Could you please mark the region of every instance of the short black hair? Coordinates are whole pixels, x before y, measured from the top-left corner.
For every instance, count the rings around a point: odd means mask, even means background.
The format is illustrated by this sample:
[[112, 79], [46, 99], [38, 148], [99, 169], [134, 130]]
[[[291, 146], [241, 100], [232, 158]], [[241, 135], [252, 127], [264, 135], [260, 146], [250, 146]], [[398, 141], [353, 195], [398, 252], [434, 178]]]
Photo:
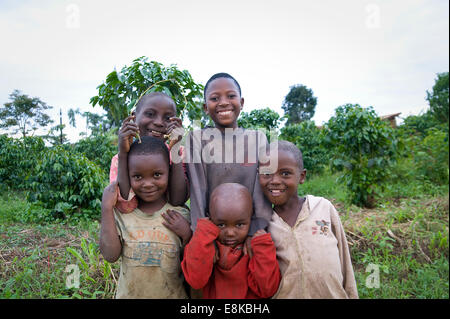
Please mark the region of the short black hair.
[[163, 97], [167, 98], [173, 102], [175, 109], [176, 112], [176, 107], [175, 103], [171, 97], [165, 93], [157, 91], [153, 92], [151, 92], [144, 95], [140, 98], [136, 106], [136, 110], [135, 108], [136, 114], [143, 104], [145, 104], [148, 99], [159, 96], [159, 97]]
[[135, 140], [130, 147], [129, 154], [128, 152], [128, 157], [135, 155], [145, 155], [162, 154], [166, 161], [169, 166], [170, 164], [170, 157], [168, 148], [166, 144], [161, 140], [155, 137], [151, 136], [141, 136], [141, 143], [139, 140]]
[[229, 74], [227, 73], [221, 72], [223, 73], [217, 73], [212, 76], [206, 83], [205, 87], [204, 88], [204, 96], [206, 100], [206, 92], [209, 85], [213, 80], [220, 78], [227, 78], [232, 80], [236, 85], [238, 89], [240, 97], [241, 95], [242, 97], [240, 86], [236, 79]]
[[288, 141], [282, 140], [278, 140], [278, 151], [284, 151], [288, 152], [293, 155], [301, 171], [304, 169], [303, 159], [301, 150], [294, 144]]

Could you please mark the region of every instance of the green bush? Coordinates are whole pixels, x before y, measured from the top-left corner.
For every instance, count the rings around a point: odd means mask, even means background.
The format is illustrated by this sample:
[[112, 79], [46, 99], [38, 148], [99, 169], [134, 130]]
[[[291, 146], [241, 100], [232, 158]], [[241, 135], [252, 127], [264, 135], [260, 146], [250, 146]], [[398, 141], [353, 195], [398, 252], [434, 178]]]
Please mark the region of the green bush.
[[8, 186], [18, 190], [28, 189], [30, 186], [30, 177], [36, 173], [36, 161], [43, 157], [44, 151], [46, 148], [43, 139], [39, 137], [11, 138], [6, 135], [0, 135], [0, 184], [3, 186]]
[[323, 144], [323, 136], [320, 129], [316, 127], [315, 123], [312, 121], [303, 121], [303, 122], [296, 124], [286, 126], [281, 129], [280, 139], [289, 141], [295, 144], [302, 151], [304, 166], [308, 172], [315, 173], [321, 173], [326, 165], [329, 161], [328, 151]]
[[390, 168], [396, 159], [397, 141], [394, 137], [393, 130], [389, 125], [378, 117], [372, 107], [364, 108], [358, 105], [347, 104], [337, 108], [334, 115], [325, 126], [325, 137], [324, 141], [329, 150], [333, 152], [333, 159], [332, 164], [335, 168], [343, 169], [342, 179], [346, 181], [352, 203], [360, 206], [373, 207], [375, 203], [375, 199], [384, 188], [384, 184], [389, 174]]
[[407, 139], [413, 136], [417, 136], [422, 137], [426, 136], [428, 130], [433, 127], [437, 126], [439, 123], [430, 111], [425, 112], [425, 113], [417, 115], [410, 115], [404, 119], [402, 124], [398, 127], [396, 131], [397, 136]]
[[89, 137], [81, 139], [72, 146], [75, 151], [85, 155], [89, 160], [99, 165], [102, 170], [108, 175], [112, 157], [118, 152], [117, 143], [118, 137], [116, 131], [112, 131], [103, 134], [93, 135]]
[[427, 135], [417, 147], [417, 151], [412, 154], [416, 169], [417, 175], [423, 179], [427, 179], [431, 182], [439, 185], [448, 184], [449, 180], [449, 150], [448, 133], [438, 128], [431, 128], [427, 133]]
[[27, 197], [30, 202], [37, 202], [45, 208], [50, 209], [55, 213], [55, 217], [99, 217], [100, 213], [102, 192], [107, 183], [107, 176], [98, 165], [92, 162], [83, 155], [78, 153], [67, 151], [64, 147], [58, 146], [48, 152], [37, 165], [36, 169], [37, 173], [31, 185], [32, 189]]

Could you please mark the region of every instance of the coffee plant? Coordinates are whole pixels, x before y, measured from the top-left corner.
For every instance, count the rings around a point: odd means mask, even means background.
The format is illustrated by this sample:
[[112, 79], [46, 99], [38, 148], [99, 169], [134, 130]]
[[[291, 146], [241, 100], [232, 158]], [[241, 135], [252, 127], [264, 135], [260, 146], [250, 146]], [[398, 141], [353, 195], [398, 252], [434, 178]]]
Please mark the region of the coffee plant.
[[55, 213], [55, 217], [67, 217], [72, 215], [96, 218], [100, 217], [101, 202], [102, 192], [107, 183], [108, 178], [104, 171], [96, 164], [89, 160], [82, 154], [75, 152], [71, 152], [60, 146], [50, 149], [37, 165], [36, 169], [37, 173], [33, 180], [28, 197], [29, 202], [36, 202], [45, 208], [50, 209]]
[[325, 126], [325, 144], [333, 153], [332, 165], [343, 172], [341, 178], [345, 181], [350, 193], [352, 203], [361, 206], [374, 207], [377, 193], [384, 188], [384, 182], [388, 176], [391, 165], [395, 163], [397, 151], [397, 141], [394, 137], [393, 130], [388, 123], [381, 120], [375, 112], [372, 107], [364, 108], [357, 104], [346, 104], [337, 108], [334, 115]]

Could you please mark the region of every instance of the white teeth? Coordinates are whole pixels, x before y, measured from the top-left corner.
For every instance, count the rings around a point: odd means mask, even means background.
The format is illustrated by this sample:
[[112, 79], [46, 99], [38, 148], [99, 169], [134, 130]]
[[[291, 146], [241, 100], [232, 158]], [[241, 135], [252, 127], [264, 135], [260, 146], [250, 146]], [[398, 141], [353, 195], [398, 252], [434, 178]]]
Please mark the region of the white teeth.
[[274, 195], [277, 195], [282, 193], [284, 191], [280, 190], [273, 190], [269, 191]]
[[222, 115], [229, 115], [233, 112], [231, 111], [219, 111], [218, 113]]

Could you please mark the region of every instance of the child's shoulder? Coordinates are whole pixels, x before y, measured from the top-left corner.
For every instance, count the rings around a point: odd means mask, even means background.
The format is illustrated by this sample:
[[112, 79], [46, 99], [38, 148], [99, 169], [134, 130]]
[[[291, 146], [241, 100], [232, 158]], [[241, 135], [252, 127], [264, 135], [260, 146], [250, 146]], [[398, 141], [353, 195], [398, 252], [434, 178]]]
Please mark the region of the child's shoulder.
[[322, 209], [331, 208], [335, 209], [334, 205], [327, 199], [323, 197], [319, 196], [310, 195], [306, 195], [307, 200], [309, 205], [309, 209], [312, 211], [316, 209]]
[[339, 214], [335, 207], [330, 200], [320, 196], [306, 195], [307, 198], [311, 215], [320, 215], [329, 216], [332, 220], [339, 219]]

